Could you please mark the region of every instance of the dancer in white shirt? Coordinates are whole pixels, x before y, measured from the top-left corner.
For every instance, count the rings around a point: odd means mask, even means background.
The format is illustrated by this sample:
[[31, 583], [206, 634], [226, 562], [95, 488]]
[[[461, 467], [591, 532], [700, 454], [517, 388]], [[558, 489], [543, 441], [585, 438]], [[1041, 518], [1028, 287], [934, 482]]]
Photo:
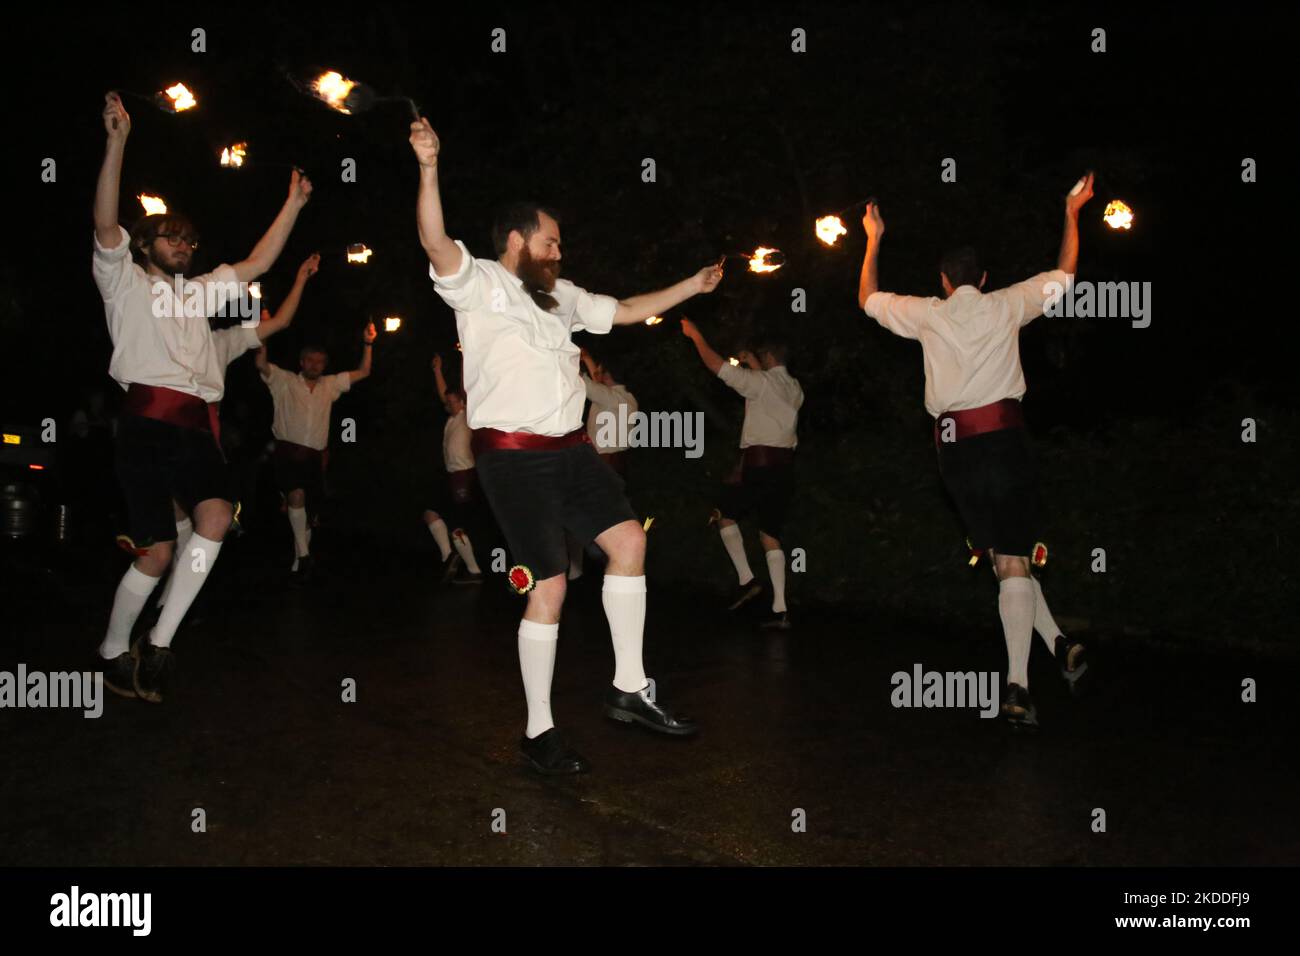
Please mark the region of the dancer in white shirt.
[[[186, 218], [173, 213], [146, 216], [129, 235], [117, 222], [121, 168], [131, 120], [116, 93], [108, 93], [103, 114], [107, 143], [95, 194], [93, 275], [104, 302], [113, 351], [108, 372], [126, 392], [116, 443], [117, 473], [127, 500], [130, 528], [126, 538], [136, 558], [117, 588], [107, 632], [99, 650], [106, 683], [115, 693], [161, 702], [175, 666], [170, 646], [176, 630], [216, 561], [232, 517], [228, 473], [218, 442], [219, 424], [217, 408], [224, 391], [225, 366], [239, 352], [264, 338], [259, 326], [212, 333], [207, 312], [222, 311], [275, 262], [311, 192], [311, 182], [294, 169], [287, 200], [270, 228], [246, 259], [185, 282], [184, 302], [176, 291], [197, 247], [197, 232]], [[193, 530], [176, 570], [167, 602], [147, 639], [130, 646], [130, 632], [156, 583], [170, 565], [176, 534], [173, 498], [193, 516]], [[203, 309], [189, 309], [191, 288], [202, 293]]]
[[[449, 389], [442, 370], [442, 357], [435, 353], [432, 363], [438, 394], [448, 416], [443, 435], [443, 460], [447, 475], [449, 506], [443, 507], [443, 513], [430, 509], [425, 511], [424, 520], [440, 551], [443, 564], [442, 581], [468, 585], [482, 584], [483, 577], [474, 552], [470, 532], [471, 527], [476, 533], [483, 528], [482, 509], [472, 447], [472, 434], [467, 421], [465, 393], [459, 389]], [[453, 527], [450, 533], [444, 515], [452, 519]]]
[[944, 256], [939, 274], [945, 298], [904, 296], [878, 291], [878, 258], [884, 225], [877, 205], [869, 202], [862, 221], [868, 238], [857, 301], [866, 313], [895, 334], [921, 342], [925, 372], [925, 406], [935, 421], [935, 439], [942, 478], [962, 517], [971, 547], [978, 554], [988, 551], [999, 585], [999, 612], [1008, 654], [1008, 673], [1002, 708], [1003, 717], [1014, 726], [1036, 728], [1039, 717], [1028, 692], [1027, 670], [1034, 630], [1038, 630], [1074, 694], [1079, 692], [1088, 667], [1084, 644], [1063, 635], [1050, 613], [1039, 583], [1030, 572], [1030, 558], [1038, 531], [1038, 490], [1020, 405], [1026, 386], [1019, 359], [1020, 329], [1044, 312], [1052, 298], [1071, 284], [1078, 260], [1078, 212], [1093, 194], [1093, 176], [1089, 172], [1065, 200], [1065, 224], [1056, 268], [999, 291], [981, 293], [988, 274], [980, 269], [974, 249], [961, 248]]
[[300, 372], [296, 375], [270, 362], [263, 349], [257, 353], [258, 369], [271, 394], [274, 411], [272, 430], [276, 445], [272, 461], [278, 490], [285, 496], [287, 515], [294, 539], [295, 560], [291, 569], [294, 584], [302, 585], [310, 580], [312, 569], [310, 550], [311, 525], [321, 504], [332, 404], [371, 373], [373, 345], [377, 335], [374, 324], [369, 322], [364, 333], [362, 361], [355, 370], [325, 376], [329, 356], [322, 347], [309, 345], [302, 348], [299, 356]]
[[528, 706], [528, 722], [520, 749], [536, 769], [544, 773], [576, 773], [589, 769], [585, 760], [568, 746], [552, 724], [550, 691], [560, 616], [566, 589], [566, 529], [584, 543], [595, 540], [609, 558], [602, 591], [615, 654], [615, 676], [605, 698], [605, 715], [677, 736], [695, 733], [695, 722], [662, 708], [643, 669], [642, 647], [646, 602], [644, 567], [645, 533], [623, 494], [621, 479], [600, 461], [581, 422], [585, 393], [578, 373], [579, 350], [570, 337], [575, 330], [606, 334], [614, 325], [636, 323], [718, 286], [722, 271], [714, 264], [665, 289], [623, 300], [593, 294], [560, 277], [560, 226], [554, 217], [536, 204], [516, 204], [501, 211], [492, 230], [497, 259], [476, 259], [446, 232], [438, 181], [439, 141], [426, 119], [411, 125], [410, 141], [419, 163], [418, 227], [436, 293], [455, 310], [478, 476], [517, 564], [510, 571], [511, 584], [529, 600], [517, 634], [521, 669]]
[[707, 369], [746, 399], [744, 421], [740, 437], [741, 459], [739, 470], [724, 481], [715, 515], [723, 544], [738, 574], [738, 589], [728, 607], [734, 611], [760, 594], [762, 589], [750, 568], [738, 522], [751, 514], [755, 516], [770, 578], [773, 598], [770, 612], [760, 623], [760, 627], [787, 630], [791, 627], [785, 596], [785, 555], [780, 540], [795, 488], [794, 467], [798, 417], [804, 398], [800, 384], [787, 372], [785, 344], [772, 341], [741, 352], [738, 358], [744, 367], [734, 366], [720, 357], [709, 345], [700, 331], [688, 318], [681, 319], [681, 332], [692, 341]]

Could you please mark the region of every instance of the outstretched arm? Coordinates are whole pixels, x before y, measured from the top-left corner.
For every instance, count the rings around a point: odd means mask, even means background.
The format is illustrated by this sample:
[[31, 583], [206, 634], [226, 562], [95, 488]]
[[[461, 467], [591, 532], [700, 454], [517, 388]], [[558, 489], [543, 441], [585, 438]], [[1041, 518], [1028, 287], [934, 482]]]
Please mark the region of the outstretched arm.
[[435, 272], [441, 277], [455, 274], [461, 264], [461, 253], [459, 248], [446, 232], [438, 176], [438, 159], [441, 143], [426, 117], [412, 123], [409, 141], [418, 159], [420, 177], [417, 204], [417, 225], [421, 243]]
[[255, 364], [261, 377], [267, 379], [270, 373], [270, 366], [265, 345], [255, 351]]
[[722, 278], [722, 269], [717, 263], [703, 268], [693, 275], [673, 285], [657, 291], [619, 300], [613, 319], [613, 325], [630, 324], [643, 321], [651, 316], [661, 314], [697, 294], [706, 294], [715, 290]]
[[701, 359], [712, 375], [717, 375], [723, 363], [723, 359], [711, 348], [696, 325], [684, 316], [681, 321], [681, 332], [692, 341]]
[[364, 335], [363, 356], [360, 366], [356, 369], [348, 373], [350, 386], [368, 377], [371, 371], [373, 344], [377, 335], [373, 322], [368, 324]]
[[447, 399], [447, 383], [442, 371], [442, 360], [440, 354], [435, 353], [432, 362], [432, 366], [434, 373], [438, 397], [444, 408], [450, 414], [451, 412], [450, 404]]
[[286, 328], [290, 325], [295, 315], [308, 279], [315, 274], [319, 267], [320, 255], [315, 253], [302, 263], [296, 276], [294, 284], [279, 310], [269, 319], [264, 318], [257, 328], [258, 337], [263, 341]]
[[120, 180], [125, 145], [130, 129], [130, 119], [116, 92], [106, 94], [103, 115], [107, 136], [105, 152], [97, 183], [94, 205], [95, 235], [103, 248], [116, 248], [121, 240], [119, 220], [119, 202]]
[[868, 240], [861, 271], [858, 295], [859, 308], [865, 309], [867, 299], [879, 290], [878, 277], [878, 260], [880, 243], [883, 236], [884, 227], [877, 203], [868, 203], [864, 213], [863, 224]]
[[271, 226], [246, 259], [233, 266], [239, 281], [246, 282], [257, 278], [269, 270], [281, 253], [299, 214], [311, 197], [312, 185], [308, 177], [295, 168], [292, 172], [288, 198]]
[[1082, 207], [1093, 195], [1094, 173], [1088, 172], [1080, 181], [1079, 192], [1066, 196], [1065, 220], [1061, 245], [1056, 268], [1070, 275], [1074, 275], [1077, 269], [1079, 245], [1078, 222], [1078, 214]]

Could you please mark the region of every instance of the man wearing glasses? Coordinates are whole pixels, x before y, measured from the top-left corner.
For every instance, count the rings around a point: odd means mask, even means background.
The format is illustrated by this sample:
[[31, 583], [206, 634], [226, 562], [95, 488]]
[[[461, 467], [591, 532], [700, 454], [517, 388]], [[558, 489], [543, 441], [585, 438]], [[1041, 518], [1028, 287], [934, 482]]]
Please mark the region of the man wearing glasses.
[[[191, 279], [189, 286], [203, 288], [205, 309], [180, 300], [176, 288], [191, 265], [198, 237], [188, 219], [172, 214], [146, 216], [129, 235], [117, 220], [121, 167], [131, 121], [116, 93], [108, 93], [102, 115], [108, 139], [95, 194], [93, 274], [104, 301], [113, 350], [108, 372], [126, 392], [121, 410], [115, 465], [128, 504], [129, 534], [126, 542], [135, 559], [118, 586], [105, 638], [98, 650], [107, 687], [119, 694], [160, 703], [174, 665], [170, 646], [178, 625], [207, 579], [232, 519], [227, 467], [220, 449], [217, 408], [224, 391], [225, 365], [242, 350], [257, 347], [277, 326], [265, 325], [227, 330], [219, 340], [208, 325], [208, 308], [220, 310], [250, 281], [265, 273], [278, 257], [312, 189], [310, 181], [295, 169], [286, 204], [246, 260]], [[172, 499], [192, 515], [194, 529], [175, 568], [169, 594], [157, 622], [147, 638], [130, 647], [130, 632], [155, 585], [170, 565], [177, 534]]]

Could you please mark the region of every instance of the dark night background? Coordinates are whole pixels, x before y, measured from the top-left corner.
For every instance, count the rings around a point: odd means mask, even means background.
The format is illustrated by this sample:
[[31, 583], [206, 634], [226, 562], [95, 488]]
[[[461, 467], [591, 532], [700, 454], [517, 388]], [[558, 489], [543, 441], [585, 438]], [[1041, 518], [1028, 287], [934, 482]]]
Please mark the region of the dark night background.
[[[335, 409], [358, 420], [358, 442], [333, 445], [334, 521], [409, 547], [428, 544], [417, 516], [440, 473], [441, 425], [428, 364], [433, 351], [455, 358], [455, 322], [431, 290], [414, 226], [416, 171], [401, 105], [344, 117], [297, 93], [282, 74], [326, 67], [418, 101], [443, 140], [442, 185], [450, 232], [487, 257], [491, 208], [505, 199], [536, 196], [562, 211], [566, 276], [593, 290], [625, 296], [674, 282], [726, 251], [779, 246], [789, 263], [771, 278], [748, 275], [733, 263], [719, 292], [683, 305], [719, 351], [733, 352], [758, 330], [786, 335], [807, 397], [800, 421], [801, 497], [787, 546], [807, 549], [810, 572], [791, 581], [791, 601], [881, 604], [917, 612], [988, 616], [993, 583], [966, 570], [960, 528], [941, 494], [924, 406], [920, 349], [867, 320], [854, 305], [863, 241], [858, 212], [843, 216], [851, 234], [831, 251], [812, 237], [813, 218], [869, 195], [879, 196], [886, 225], [881, 286], [914, 295], [938, 293], [937, 259], [948, 245], [976, 243], [995, 288], [1055, 265], [1063, 194], [1087, 167], [1097, 170], [1097, 194], [1082, 215], [1080, 279], [1152, 282], [1152, 325], [1136, 330], [1124, 319], [1038, 319], [1021, 337], [1029, 416], [1049, 511], [1047, 589], [1058, 612], [1114, 634], [1285, 651], [1291, 637], [1274, 629], [1293, 586], [1297, 406], [1277, 242], [1285, 215], [1276, 110], [1289, 86], [1280, 32], [1221, 10], [957, 3], [800, 8], [759, 4], [651, 6], [399, 6], [152, 9], [72, 17], [57, 10], [10, 31], [7, 70], [22, 92], [7, 105], [9, 252], [0, 262], [1, 422], [67, 421], [94, 389], [119, 399], [106, 370], [111, 347], [90, 269], [91, 203], [104, 140], [100, 111], [107, 88], [150, 91], [180, 79], [197, 93], [199, 108], [170, 117], [131, 98], [121, 211], [128, 226], [140, 191], [159, 192], [201, 228], [200, 269], [246, 256], [285, 198], [288, 170], [258, 163], [295, 162], [311, 173], [316, 191], [263, 289], [276, 307], [305, 255], [324, 255], [293, 328], [270, 342], [271, 359], [291, 367], [301, 343], [324, 341], [335, 371], [355, 366], [365, 319], [400, 313], [405, 326], [377, 343], [374, 374]], [[707, 375], [673, 321], [581, 339], [618, 371], [645, 409], [705, 410], [709, 421], [705, 458], [691, 463], [674, 450], [634, 452], [629, 490], [638, 513], [655, 516], [649, 571], [657, 580], [726, 583], [731, 570], [705, 522], [715, 484], [733, 460], [742, 402]], [[248, 356], [231, 368], [223, 414], [252, 448], [268, 437], [270, 403]], [[1107, 199], [1124, 198], [1137, 213], [1131, 234], [1113, 233], [1099, 221]], [[234, 174], [217, 167], [221, 145], [248, 140], [250, 164]], [[365, 241], [376, 253], [365, 269], [343, 265], [345, 244]], [[1088, 572], [1092, 548], [1107, 549], [1108, 573]], [[1107, 53], [1089, 52], [1092, 27], [1107, 28]], [[190, 53], [190, 29], [207, 29], [207, 53]], [[808, 30], [808, 53], [790, 52], [792, 28]], [[1260, 182], [1242, 184], [1241, 160], [1256, 158]], [[507, 29], [507, 53], [490, 53], [490, 30]], [[1258, 443], [1240, 441], [1242, 418], [1259, 421]], [[790, 313], [792, 288], [807, 290], [807, 314]], [[357, 159], [357, 183], [340, 183], [342, 158]], [[957, 183], [939, 181], [942, 158], [957, 159]], [[658, 182], [641, 182], [642, 158], [657, 160]], [[57, 183], [38, 178], [45, 156], [57, 160]], [[267, 534], [288, 533], [267, 515]]]

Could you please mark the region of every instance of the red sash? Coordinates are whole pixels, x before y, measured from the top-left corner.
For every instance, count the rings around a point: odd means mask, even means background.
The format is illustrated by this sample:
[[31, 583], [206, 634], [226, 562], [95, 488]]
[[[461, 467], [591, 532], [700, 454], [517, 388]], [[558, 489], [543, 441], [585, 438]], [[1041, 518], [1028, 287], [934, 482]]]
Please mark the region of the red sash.
[[166, 422], [176, 426], [201, 430], [210, 432], [219, 445], [220, 439], [219, 403], [209, 403], [194, 395], [177, 391], [170, 388], [130, 382], [122, 407], [124, 413]]
[[745, 468], [778, 466], [792, 464], [794, 457], [794, 448], [759, 445], [752, 445], [742, 449], [742, 461]]
[[935, 420], [935, 436], [936, 446], [942, 443], [942, 433], [948, 420], [954, 421], [954, 440], [960, 440], [984, 433], [1024, 426], [1021, 402], [1015, 399], [1004, 399], [997, 402], [971, 409], [950, 411], [942, 414]]
[[511, 450], [557, 450], [583, 443], [591, 444], [590, 438], [585, 428], [580, 428], [561, 436], [551, 436], [522, 432], [507, 432], [490, 428], [473, 429], [471, 444], [472, 450], [476, 456], [488, 450], [504, 449]]

